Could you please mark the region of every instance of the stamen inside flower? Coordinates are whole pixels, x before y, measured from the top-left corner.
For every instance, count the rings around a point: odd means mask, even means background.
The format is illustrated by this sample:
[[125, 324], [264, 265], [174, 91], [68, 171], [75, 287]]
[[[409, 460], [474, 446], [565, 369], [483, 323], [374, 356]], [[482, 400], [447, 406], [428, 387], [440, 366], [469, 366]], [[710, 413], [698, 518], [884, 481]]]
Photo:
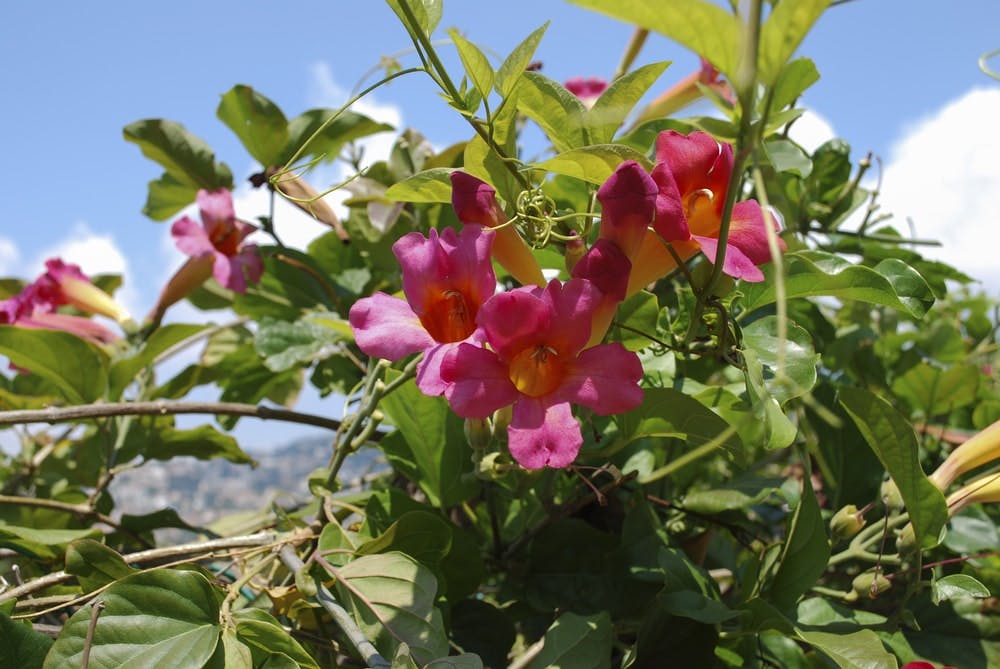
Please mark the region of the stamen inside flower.
[[685, 213], [690, 230], [697, 234], [707, 234], [713, 231], [711, 227], [716, 220], [714, 208], [714, 194], [710, 189], [702, 188], [686, 194], [683, 198], [683, 202]]
[[465, 340], [475, 329], [475, 310], [462, 292], [455, 290], [445, 290], [435, 299], [431, 299], [424, 313], [420, 317], [421, 323], [434, 340], [440, 343], [451, 343]]
[[210, 241], [217, 250], [226, 255], [231, 257], [238, 253], [240, 240], [239, 233], [235, 226], [217, 225], [209, 233]]
[[546, 395], [554, 391], [561, 383], [565, 374], [565, 365], [560, 359], [556, 350], [549, 346], [540, 344], [535, 346], [524, 349], [514, 356], [510, 362], [508, 370], [510, 380], [522, 394], [532, 397], [538, 397]]

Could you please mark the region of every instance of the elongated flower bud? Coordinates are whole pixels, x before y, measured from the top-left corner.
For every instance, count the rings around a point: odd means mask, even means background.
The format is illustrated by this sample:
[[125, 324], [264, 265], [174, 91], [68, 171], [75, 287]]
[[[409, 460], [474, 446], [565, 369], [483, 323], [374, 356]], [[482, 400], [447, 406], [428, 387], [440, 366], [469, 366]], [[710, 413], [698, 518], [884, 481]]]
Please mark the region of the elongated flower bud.
[[943, 491], [958, 477], [964, 473], [1000, 457], [1000, 421], [997, 421], [977, 434], [955, 449], [929, 478], [933, 484]]
[[976, 479], [955, 491], [947, 499], [949, 515], [954, 515], [967, 506], [974, 503], [1000, 502], [1000, 473], [994, 473]]

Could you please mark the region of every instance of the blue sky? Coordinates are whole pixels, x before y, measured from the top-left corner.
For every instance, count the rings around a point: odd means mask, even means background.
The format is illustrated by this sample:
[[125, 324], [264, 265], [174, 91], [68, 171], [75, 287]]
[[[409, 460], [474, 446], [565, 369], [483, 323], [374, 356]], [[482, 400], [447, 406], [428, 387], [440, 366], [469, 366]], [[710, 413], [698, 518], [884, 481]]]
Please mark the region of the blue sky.
[[[126, 270], [127, 301], [144, 314], [178, 258], [170, 250], [166, 224], [157, 224], [141, 216], [147, 182], [161, 171], [121, 137], [122, 126], [145, 117], [175, 119], [208, 142], [241, 180], [253, 171], [252, 161], [214, 114], [220, 95], [238, 82], [251, 85], [277, 102], [290, 117], [312, 106], [336, 106], [380, 58], [410, 46], [392, 12], [380, 1], [267, 3], [251, 0], [176, 1], [168, 3], [10, 3], [0, 26], [0, 87], [5, 93], [0, 115], [5, 168], [0, 190], [5, 215], [0, 226], [0, 275], [33, 276], [49, 253], [64, 252], [90, 272]], [[986, 240], [1000, 241], [996, 211], [1000, 211], [1000, 83], [979, 72], [977, 58], [1000, 46], [1000, 3], [990, 0], [941, 3], [924, 0], [857, 0], [829, 10], [799, 50], [815, 60], [822, 77], [803, 100], [820, 118], [801, 130], [815, 142], [835, 132], [853, 144], [856, 159], [870, 149], [885, 160], [885, 202], [913, 220], [920, 234], [948, 239], [944, 255], [984, 278], [993, 294], [1000, 292], [1000, 274]], [[446, 0], [441, 30], [454, 26], [490, 52], [503, 55], [543, 21], [553, 21], [537, 54], [547, 75], [560, 80], [576, 75], [611, 75], [632, 28], [558, 0]], [[441, 102], [428, 78], [414, 74], [378, 91], [363, 110], [419, 129], [438, 147], [469, 137], [468, 127]], [[675, 61], [654, 89], [662, 90], [697, 67], [695, 55], [654, 35], [637, 62]], [[241, 187], [237, 203], [239, 215], [252, 218], [258, 199]], [[368, 149], [385, 148], [390, 137]], [[452, 49], [440, 46], [453, 62]]]

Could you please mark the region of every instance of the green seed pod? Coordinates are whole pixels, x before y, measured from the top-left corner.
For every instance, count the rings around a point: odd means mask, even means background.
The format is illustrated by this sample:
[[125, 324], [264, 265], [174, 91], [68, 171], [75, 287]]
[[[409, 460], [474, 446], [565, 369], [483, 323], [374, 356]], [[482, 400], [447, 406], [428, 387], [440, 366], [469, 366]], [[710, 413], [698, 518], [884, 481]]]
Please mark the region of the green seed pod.
[[860, 574], [852, 581], [852, 590], [860, 597], [867, 597], [874, 599], [880, 594], [890, 589], [891, 583], [887, 578], [880, 574], [876, 575], [873, 571], [869, 571]]
[[908, 524], [897, 534], [896, 545], [897, 551], [902, 557], [916, 552], [918, 548], [914, 530], [912, 524]]
[[889, 509], [894, 510], [901, 510], [904, 506], [904, 504], [898, 488], [893, 480], [889, 479], [882, 483], [881, 494], [883, 500]]
[[464, 422], [464, 432], [469, 445], [476, 450], [485, 450], [490, 444], [492, 440], [492, 430], [489, 418], [466, 418]]
[[866, 522], [855, 505], [849, 504], [838, 510], [831, 519], [830, 524], [831, 541], [834, 543], [852, 537], [856, 534], [865, 526]]

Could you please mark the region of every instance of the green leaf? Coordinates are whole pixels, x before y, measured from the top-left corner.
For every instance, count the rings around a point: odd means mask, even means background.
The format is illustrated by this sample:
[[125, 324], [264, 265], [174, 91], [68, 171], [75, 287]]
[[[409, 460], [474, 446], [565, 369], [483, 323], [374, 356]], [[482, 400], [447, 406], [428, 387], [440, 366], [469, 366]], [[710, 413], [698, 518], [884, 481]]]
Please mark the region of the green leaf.
[[628, 115], [646, 92], [661, 75], [670, 63], [665, 61], [646, 65], [624, 75], [613, 82], [604, 92], [586, 114], [586, 128], [591, 142], [597, 144], [609, 143]]
[[216, 163], [214, 153], [206, 143], [189, 132], [181, 124], [163, 119], [146, 119], [129, 124], [123, 129], [124, 139], [138, 145], [145, 156], [162, 166], [178, 181], [197, 189], [201, 188], [211, 190], [220, 188], [233, 189], [233, 175], [225, 163]]
[[0, 667], [5, 667], [11, 669], [41, 669], [45, 657], [53, 643], [52, 639], [44, 634], [34, 631], [30, 622], [16, 622], [0, 611], [0, 639], [4, 639], [0, 646]]
[[[792, 321], [787, 321], [787, 337], [784, 342], [783, 377], [768, 378], [765, 383], [771, 396], [782, 405], [790, 399], [800, 396], [810, 391], [817, 382], [817, 367], [821, 358], [814, 350], [811, 337], [807, 331]], [[768, 368], [775, 375], [779, 370], [779, 351], [782, 343], [779, 338], [779, 322], [777, 316], [768, 316], [753, 322], [743, 329], [743, 343], [745, 347], [754, 350], [760, 363]]]
[[255, 349], [259, 355], [263, 356], [265, 366], [272, 371], [279, 372], [326, 357], [332, 353], [332, 346], [343, 338], [341, 334], [331, 328], [318, 324], [308, 316], [295, 322], [279, 321], [266, 317], [261, 319], [255, 338]]
[[118, 398], [129, 383], [133, 381], [140, 370], [151, 364], [161, 355], [177, 344], [205, 330], [207, 326], [205, 325], [171, 323], [156, 329], [142, 345], [140, 349], [131, 356], [117, 360], [112, 364], [109, 375], [109, 395], [113, 398]]
[[618, 327], [615, 331], [613, 341], [618, 341], [628, 350], [637, 351], [651, 345], [651, 339], [645, 333], [655, 336], [657, 321], [659, 314], [659, 306], [656, 296], [646, 291], [639, 291], [622, 302], [618, 307], [614, 322]]
[[452, 538], [451, 525], [431, 512], [415, 510], [405, 513], [377, 537], [358, 546], [356, 550], [358, 554], [367, 555], [396, 551], [407, 554], [430, 568], [436, 568], [451, 550]]
[[[728, 423], [698, 401], [679, 391], [671, 388], [653, 388], [644, 390], [644, 398], [642, 406], [619, 416], [619, 428], [623, 436], [629, 441], [645, 438], [676, 438], [684, 440], [692, 449], [719, 438], [729, 429]], [[733, 432], [718, 447], [726, 450], [731, 457], [738, 459], [742, 456], [743, 448], [740, 438]]]
[[531, 60], [550, 22], [547, 22], [534, 31], [519, 44], [507, 57], [497, 71], [494, 81], [495, 90], [505, 99], [520, 80]]
[[792, 518], [779, 561], [779, 565], [771, 585], [769, 600], [780, 610], [791, 609], [800, 596], [807, 593], [825, 571], [830, 555], [830, 548], [825, 525], [810, 479], [807, 475], [803, 481], [801, 496]]
[[386, 198], [400, 202], [433, 203], [451, 203], [452, 188], [450, 175], [454, 170], [450, 168], [431, 168], [417, 173], [389, 187], [385, 193]]
[[236, 625], [236, 638], [250, 649], [254, 662], [254, 666], [269, 666], [274, 657], [291, 660], [291, 665], [299, 669], [319, 669], [318, 665], [305, 649], [286, 631], [274, 617], [260, 609], [244, 609], [233, 615]]
[[442, 15], [443, 5], [442, 0], [385, 0], [404, 24], [409, 25], [406, 16], [401, 6], [404, 2], [416, 19], [420, 30], [429, 37], [440, 21]]
[[927, 478], [920, 466], [918, 456], [918, 445], [911, 425], [886, 400], [864, 389], [855, 387], [842, 387], [840, 391], [839, 400], [894, 481], [907, 508], [919, 545], [928, 548], [937, 545], [940, 531], [948, 519], [944, 496]]
[[102, 535], [98, 528], [80, 529], [39, 529], [8, 524], [0, 524], [0, 547], [6, 547], [23, 554], [45, 560], [51, 560], [62, 556], [69, 544], [74, 541], [81, 539], [97, 539]]
[[494, 72], [487, 58], [476, 45], [463, 37], [458, 30], [453, 28], [447, 31], [455, 45], [467, 74], [482, 98], [487, 98], [492, 90], [494, 79]]
[[525, 669], [541, 669], [553, 667], [580, 669], [610, 669], [613, 634], [610, 617], [607, 612], [585, 616], [569, 612], [562, 614], [548, 629], [545, 634], [543, 647]]
[[660, 33], [685, 46], [706, 59], [731, 80], [735, 80], [742, 51], [741, 27], [737, 18], [722, 8], [704, 0], [673, 0], [666, 2], [659, 0], [569, 0], [575, 4], [600, 12], [634, 25]]
[[778, 111], [792, 104], [806, 89], [819, 80], [819, 74], [813, 61], [807, 58], [798, 58], [787, 63], [783, 68], [776, 82], [771, 94], [770, 104], [772, 111]]
[[714, 515], [728, 511], [744, 510], [762, 502], [780, 489], [781, 480], [768, 479], [747, 475], [743, 475], [724, 485], [708, 490], [699, 490], [689, 493], [684, 497], [682, 505], [684, 509], [688, 509], [699, 514]]
[[68, 332], [42, 329], [30, 329], [7, 325], [0, 325], [0, 355], [4, 355], [14, 364], [31, 372], [50, 382], [61, 391], [71, 404], [86, 404], [101, 398], [108, 387], [108, 358], [99, 348]]
[[[477, 493], [479, 485], [470, 475], [472, 466], [462, 420], [453, 414], [444, 398], [425, 396], [412, 380], [382, 399], [381, 406], [404, 438], [408, 453], [419, 473], [415, 480], [426, 494], [432, 506], [452, 507]], [[385, 451], [391, 460], [395, 456], [407, 457], [397, 448], [395, 452]]]
[[[470, 174], [492, 185], [503, 199], [509, 203], [515, 202], [521, 189], [509, 169], [508, 165], [484, 139], [477, 134], [466, 145], [463, 157], [463, 169]], [[493, 140], [506, 156], [514, 156], [517, 152], [516, 140], [518, 135], [517, 128], [520, 110], [519, 95], [524, 86], [518, 86], [508, 97], [508, 101], [493, 118]]]
[[764, 375], [764, 367], [755, 349], [745, 348], [741, 353], [745, 366], [745, 380], [748, 398], [751, 404], [752, 413], [761, 429], [760, 437], [762, 445], [769, 450], [784, 448], [792, 443], [797, 433], [797, 428], [789, 419], [782, 409], [777, 398], [773, 396]]
[[651, 162], [641, 153], [630, 147], [619, 144], [597, 144], [563, 152], [537, 165], [541, 169], [577, 178], [595, 184], [603, 184], [623, 161], [634, 160], [648, 170], [652, 168]]
[[133, 574], [136, 570], [128, 566], [119, 554], [102, 543], [89, 539], [82, 539], [71, 543], [67, 549], [65, 560], [65, 572], [76, 576], [84, 592], [88, 593]]
[[761, 29], [758, 56], [758, 80], [765, 85], [773, 84], [810, 29], [829, 4], [830, 0], [783, 0], [776, 4]]
[[954, 410], [976, 402], [982, 373], [976, 365], [956, 365], [945, 369], [925, 363], [919, 363], [895, 380], [892, 385], [892, 391], [908, 402], [913, 409], [921, 412], [928, 418], [949, 413]]
[[[922, 317], [934, 302], [932, 290], [914, 269], [897, 260], [884, 260], [873, 268], [852, 264], [835, 255], [819, 251], [800, 251], [785, 254], [785, 288], [788, 299], [800, 297], [825, 296], [857, 300], [900, 309], [918, 318]], [[772, 264], [761, 267], [766, 277], [764, 282], [742, 285], [746, 311], [751, 312], [776, 301]]]
[[431, 571], [412, 558], [401, 553], [393, 552], [361, 557], [340, 568], [328, 569], [335, 578], [340, 601], [346, 604], [367, 638], [371, 640], [384, 656], [392, 656], [400, 643], [407, 643], [414, 657], [422, 664], [447, 655], [448, 643], [439, 614], [433, 606], [438, 584]]
[[958, 598], [965, 598], [986, 599], [992, 596], [989, 588], [973, 577], [965, 574], [952, 574], [936, 580], [932, 583], [932, 601], [936, 605], [943, 601]]
[[468, 598], [452, 605], [450, 630], [452, 638], [458, 646], [468, 651], [476, 653], [489, 666], [499, 668], [507, 665], [507, 657], [516, 639], [516, 631], [513, 621], [507, 613], [487, 601], [475, 598]]
[[282, 152], [288, 141], [288, 121], [278, 106], [269, 99], [248, 86], [236, 85], [223, 95], [217, 110], [217, 117], [234, 132], [252, 157], [265, 167], [281, 164]]
[[292, 119], [288, 124], [288, 136], [287, 143], [276, 164], [285, 165], [304, 146], [298, 157], [321, 156], [326, 163], [335, 160], [346, 143], [377, 133], [393, 130], [392, 125], [375, 121], [367, 116], [354, 112], [319, 108], [309, 110]]
[[[203, 667], [213, 655], [219, 640], [220, 629], [218, 624], [220, 595], [199, 572], [191, 571], [153, 570], [135, 574], [113, 584], [99, 596], [104, 605], [94, 631], [90, 654], [90, 666], [141, 669], [156, 667]], [[80, 669], [93, 606], [88, 604], [77, 611], [67, 622], [46, 658], [44, 669]]]
[[791, 141], [783, 139], [773, 139], [764, 143], [764, 149], [769, 161], [777, 172], [790, 172], [801, 177], [807, 177], [812, 171], [812, 162], [802, 149]]
[[850, 633], [834, 633], [798, 630], [797, 635], [799, 639], [809, 644], [829, 657], [841, 669], [897, 669], [898, 665], [895, 657], [886, 651], [878, 636], [872, 630], [862, 630]]
[[171, 172], [165, 172], [160, 178], [149, 182], [146, 202], [142, 210], [143, 214], [155, 221], [162, 221], [171, 217], [195, 201], [198, 188], [178, 179]]
[[425, 665], [423, 669], [483, 669], [483, 661], [477, 655], [469, 653], [461, 653], [463, 654], [449, 656], [437, 659]]
[[223, 630], [222, 639], [224, 651], [225, 661], [223, 669], [254, 669], [253, 658], [250, 649], [237, 638], [235, 629], [231, 628], [227, 628]]
[[518, 89], [517, 106], [519, 111], [536, 122], [559, 152], [563, 152], [589, 145], [584, 119], [588, 113], [581, 101], [556, 81], [536, 72], [524, 72]]
[[182, 456], [190, 456], [203, 461], [220, 457], [237, 464], [253, 464], [253, 460], [238, 444], [232, 436], [220, 432], [212, 425], [203, 425], [189, 429], [174, 429], [172, 417], [165, 418], [145, 418], [132, 426], [125, 443], [119, 454], [119, 461], [128, 462], [138, 456], [148, 460], [166, 460]]

